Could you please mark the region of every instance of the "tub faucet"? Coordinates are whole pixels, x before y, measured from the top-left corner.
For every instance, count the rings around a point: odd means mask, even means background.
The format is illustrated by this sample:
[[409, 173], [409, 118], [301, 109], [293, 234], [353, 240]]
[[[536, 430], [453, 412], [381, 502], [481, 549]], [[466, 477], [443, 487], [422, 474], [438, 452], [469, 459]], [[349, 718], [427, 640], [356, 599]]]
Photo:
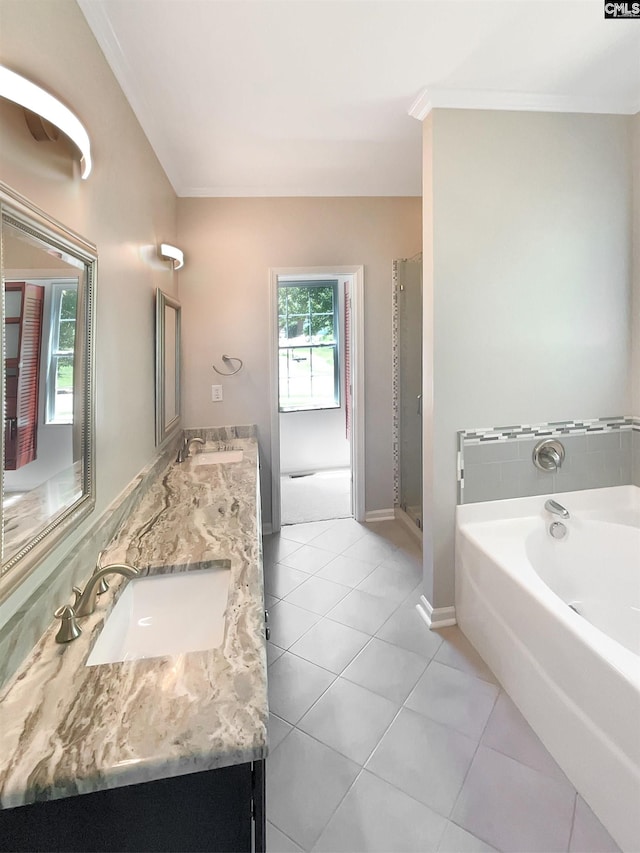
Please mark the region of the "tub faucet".
[[182, 445], [180, 449], [176, 461], [181, 464], [184, 460], [190, 456], [190, 451], [191, 445], [195, 443], [204, 446], [205, 443], [203, 439], [195, 437], [190, 439], [185, 438]]
[[545, 502], [544, 508], [551, 513], [559, 516], [564, 519], [569, 519], [570, 515], [567, 509], [553, 499], [550, 499]]

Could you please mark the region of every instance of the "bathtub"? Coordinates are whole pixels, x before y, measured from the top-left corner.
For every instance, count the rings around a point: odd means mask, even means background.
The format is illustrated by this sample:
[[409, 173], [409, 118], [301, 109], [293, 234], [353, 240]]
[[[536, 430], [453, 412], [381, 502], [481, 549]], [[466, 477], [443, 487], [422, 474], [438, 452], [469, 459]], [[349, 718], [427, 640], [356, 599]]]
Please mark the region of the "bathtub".
[[[633, 486], [618, 487], [465, 505], [457, 508], [456, 534], [456, 613], [459, 626], [480, 653], [557, 762], [623, 850], [640, 851], [640, 488]], [[553, 539], [548, 532], [551, 521], [561, 520], [544, 509], [544, 502], [551, 496], [570, 511], [565, 539]]]

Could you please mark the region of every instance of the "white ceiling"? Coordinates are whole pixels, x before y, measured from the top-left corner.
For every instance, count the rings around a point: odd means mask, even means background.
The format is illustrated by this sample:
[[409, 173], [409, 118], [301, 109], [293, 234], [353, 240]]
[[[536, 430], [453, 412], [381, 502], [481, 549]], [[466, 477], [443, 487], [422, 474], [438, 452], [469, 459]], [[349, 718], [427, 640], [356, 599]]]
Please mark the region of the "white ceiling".
[[178, 195], [183, 196], [286, 196], [421, 195], [421, 124], [407, 112], [426, 86], [429, 91], [419, 104], [490, 106], [506, 92], [510, 105], [525, 102], [534, 108], [603, 112], [634, 112], [640, 109], [640, 21], [603, 19], [603, 0], [300, 0], [77, 0]]

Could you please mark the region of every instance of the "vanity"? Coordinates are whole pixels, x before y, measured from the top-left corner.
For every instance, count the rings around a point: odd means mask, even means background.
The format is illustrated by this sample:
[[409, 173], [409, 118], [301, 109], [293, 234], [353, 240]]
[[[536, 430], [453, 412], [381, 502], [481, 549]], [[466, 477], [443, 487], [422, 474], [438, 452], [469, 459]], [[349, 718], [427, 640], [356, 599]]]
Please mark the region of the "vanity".
[[[17, 345], [1, 349], [0, 394], [8, 419], [0, 436], [2, 491], [0, 506], [0, 606], [12, 601], [0, 634], [0, 850], [121, 851], [265, 851], [264, 766], [267, 750], [267, 679], [257, 435], [255, 427], [221, 427], [181, 432], [180, 310], [173, 265], [159, 278], [164, 255], [147, 259], [148, 268], [174, 295], [155, 289], [155, 343], [155, 453], [145, 467], [107, 507], [97, 504], [95, 347], [98, 250], [95, 245], [43, 211], [7, 185], [0, 183], [3, 298], [1, 303], [4, 337]], [[111, 588], [99, 589], [95, 570], [102, 566]], [[37, 307], [26, 312], [27, 297], [36, 294]]]
[[[101, 564], [130, 564], [142, 573], [132, 581], [115, 574], [110, 577], [110, 590], [99, 596], [93, 613], [77, 621], [83, 633], [71, 642], [57, 644], [58, 619], [50, 627], [0, 695], [0, 849], [5, 850], [173, 850], [242, 851], [265, 850], [264, 781], [268, 712], [257, 441], [254, 429], [190, 431], [205, 442], [181, 463], [176, 462], [177, 438], [170, 445], [171, 461], [158, 472], [101, 556]], [[204, 599], [211, 594], [211, 619], [219, 631], [218, 640], [192, 636], [188, 620], [169, 624], [158, 632], [161, 655], [137, 658], [136, 631], [144, 630], [144, 619], [124, 597], [128, 584], [151, 582], [160, 590], [160, 608], [188, 614], [192, 597], [195, 626], [209, 610]], [[111, 662], [86, 663], [99, 640]], [[127, 642], [107, 642], [107, 631], [127, 634]], [[209, 577], [213, 585], [204, 591], [199, 581]], [[226, 605], [218, 599], [226, 591]]]

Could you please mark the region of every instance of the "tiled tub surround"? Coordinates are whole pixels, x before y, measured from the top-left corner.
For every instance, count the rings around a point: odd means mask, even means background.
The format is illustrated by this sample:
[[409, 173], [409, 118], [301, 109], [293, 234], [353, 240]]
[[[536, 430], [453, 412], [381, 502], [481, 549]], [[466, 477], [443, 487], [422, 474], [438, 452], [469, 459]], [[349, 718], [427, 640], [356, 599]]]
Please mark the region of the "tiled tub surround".
[[[4, 808], [254, 761], [266, 757], [267, 705], [261, 550], [257, 500], [257, 448], [255, 438], [238, 439], [226, 434], [221, 442], [206, 449], [243, 448], [244, 461], [228, 465], [196, 466], [192, 461], [171, 465], [151, 487], [108, 548], [103, 563], [126, 561], [147, 572], [151, 567], [186, 566], [212, 559], [230, 559], [232, 571], [223, 644], [220, 649], [89, 667], [84, 665], [115, 596], [109, 593], [99, 600], [94, 614], [81, 621], [83, 636], [62, 647], [53, 640], [58, 624], [52, 625], [0, 696], [0, 802]], [[112, 587], [116, 594], [125, 583], [114, 575]]]
[[[622, 417], [583, 421], [570, 421], [530, 426], [511, 426], [477, 430], [465, 430], [458, 433], [459, 464], [458, 503], [499, 500], [536, 495], [631, 484], [640, 485], [640, 418]], [[535, 445], [545, 438], [557, 438], [564, 446], [566, 455], [560, 471], [554, 473], [538, 470], [533, 464], [532, 455]]]
[[566, 538], [554, 541], [546, 531], [552, 518], [543, 508], [544, 498], [533, 497], [460, 506], [457, 511], [456, 560], [456, 610], [458, 622], [556, 760], [623, 849], [630, 852], [640, 850], [640, 659], [637, 652], [638, 578], [640, 490], [632, 485], [563, 494], [562, 503], [570, 510]]

